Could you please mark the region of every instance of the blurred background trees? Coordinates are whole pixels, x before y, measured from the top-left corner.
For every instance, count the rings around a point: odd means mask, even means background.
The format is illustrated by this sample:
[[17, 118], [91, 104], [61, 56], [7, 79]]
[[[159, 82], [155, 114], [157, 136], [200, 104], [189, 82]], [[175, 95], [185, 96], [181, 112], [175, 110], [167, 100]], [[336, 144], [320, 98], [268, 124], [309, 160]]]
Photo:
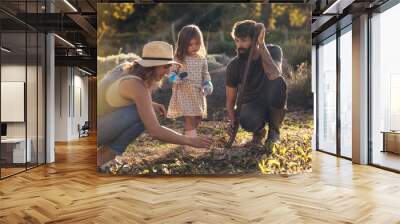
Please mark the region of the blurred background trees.
[[284, 75], [288, 83], [289, 94], [288, 105], [312, 108], [311, 77], [310, 65], [311, 59], [311, 8], [306, 4], [266, 4], [256, 3], [224, 4], [220, 3], [210, 4], [147, 4], [115, 3], [113, 4], [98, 4], [98, 57], [104, 57], [112, 55], [134, 53], [140, 55], [143, 45], [151, 40], [163, 40], [172, 44], [176, 42], [177, 34], [182, 27], [189, 24], [197, 24], [202, 31], [209, 56], [211, 70], [224, 66], [236, 53], [234, 42], [230, 35], [233, 24], [239, 20], [250, 19], [263, 23], [267, 27], [266, 44], [280, 44], [284, 53]]

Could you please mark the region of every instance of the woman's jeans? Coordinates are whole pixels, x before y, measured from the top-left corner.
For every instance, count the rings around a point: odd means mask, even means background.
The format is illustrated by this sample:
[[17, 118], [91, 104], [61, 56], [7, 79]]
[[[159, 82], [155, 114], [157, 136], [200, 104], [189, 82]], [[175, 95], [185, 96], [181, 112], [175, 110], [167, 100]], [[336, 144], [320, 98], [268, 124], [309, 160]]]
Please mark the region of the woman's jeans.
[[135, 105], [131, 105], [120, 108], [103, 116], [98, 119], [98, 147], [106, 145], [110, 147], [116, 154], [121, 155], [125, 151], [126, 147], [142, 133], [144, 132], [145, 128], [143, 123], [140, 118]]

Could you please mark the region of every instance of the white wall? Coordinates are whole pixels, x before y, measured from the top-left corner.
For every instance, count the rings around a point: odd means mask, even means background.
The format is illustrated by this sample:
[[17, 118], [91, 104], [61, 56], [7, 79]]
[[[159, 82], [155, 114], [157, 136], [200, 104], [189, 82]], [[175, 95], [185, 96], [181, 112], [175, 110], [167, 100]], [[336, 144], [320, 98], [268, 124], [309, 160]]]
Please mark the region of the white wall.
[[56, 76], [55, 107], [55, 124], [56, 128], [55, 137], [55, 141], [70, 141], [79, 138], [78, 128], [78, 124], [83, 125], [88, 119], [88, 78], [83, 76], [81, 72], [75, 68], [69, 67], [56, 67]]
[[86, 77], [82, 77], [80, 72], [76, 74], [77, 70], [74, 70], [75, 76], [74, 74], [73, 86], [75, 87], [70, 89], [73, 90], [71, 98], [75, 101], [70, 104], [74, 106], [71, 109], [72, 113], [71, 126], [72, 128], [70, 134], [74, 137], [72, 138], [77, 138], [79, 133], [77, 128], [78, 124], [83, 125], [85, 121], [88, 121], [88, 78]]
[[[27, 69], [28, 74], [27, 101], [27, 105], [28, 109], [27, 113], [28, 129], [28, 138], [29, 136], [29, 128], [31, 127], [36, 130], [36, 122], [37, 118], [36, 109], [37, 104], [36, 85], [36, 80], [30, 75], [35, 74], [36, 76], [36, 66], [29, 66], [28, 64]], [[26, 74], [25, 65], [11, 64], [6, 64], [1, 66], [1, 75], [2, 73], [1, 81], [11, 81], [26, 82], [25, 77]], [[8, 137], [25, 137], [25, 122], [7, 122], [7, 133]], [[2, 110], [7, 110], [7, 108], [2, 108]], [[36, 131], [35, 135], [36, 138]]]
[[[25, 82], [25, 64], [23, 65], [14, 64], [10, 64], [8, 65], [2, 65], [1, 68], [1, 81], [18, 81]], [[7, 123], [7, 137], [25, 137], [25, 123], [23, 122], [10, 122], [12, 123]], [[6, 108], [1, 108], [2, 110], [6, 110]]]
[[69, 108], [68, 102], [69, 98], [68, 93], [69, 80], [68, 71], [68, 67], [56, 67], [55, 70], [55, 141], [68, 141], [68, 106]]

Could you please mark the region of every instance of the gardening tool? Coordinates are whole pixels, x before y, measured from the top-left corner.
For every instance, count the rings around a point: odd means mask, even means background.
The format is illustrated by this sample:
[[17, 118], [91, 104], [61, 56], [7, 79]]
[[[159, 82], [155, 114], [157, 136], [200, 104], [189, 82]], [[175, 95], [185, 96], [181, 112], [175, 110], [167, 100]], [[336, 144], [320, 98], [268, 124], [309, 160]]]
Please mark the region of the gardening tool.
[[260, 31], [256, 30], [256, 32], [254, 36], [252, 41], [253, 41], [251, 46], [249, 55], [246, 64], [243, 78], [241, 84], [239, 84], [237, 102], [236, 107], [234, 111], [234, 117], [235, 117], [233, 125], [230, 128], [231, 132], [229, 134], [229, 139], [226, 145], [226, 147], [231, 147], [236, 138], [237, 132], [239, 128], [240, 110], [241, 108], [244, 90], [247, 83], [248, 76], [249, 74], [250, 66], [252, 59], [254, 51], [256, 47], [257, 42], [259, 34]]

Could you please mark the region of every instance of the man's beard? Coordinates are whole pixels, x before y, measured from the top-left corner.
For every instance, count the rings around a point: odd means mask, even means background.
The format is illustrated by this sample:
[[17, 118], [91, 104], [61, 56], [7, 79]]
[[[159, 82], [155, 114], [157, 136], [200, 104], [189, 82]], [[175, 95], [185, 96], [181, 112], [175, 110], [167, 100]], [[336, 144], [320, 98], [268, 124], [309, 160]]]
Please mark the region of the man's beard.
[[238, 48], [237, 51], [238, 57], [241, 59], [247, 59], [249, 56], [250, 52], [250, 48]]

